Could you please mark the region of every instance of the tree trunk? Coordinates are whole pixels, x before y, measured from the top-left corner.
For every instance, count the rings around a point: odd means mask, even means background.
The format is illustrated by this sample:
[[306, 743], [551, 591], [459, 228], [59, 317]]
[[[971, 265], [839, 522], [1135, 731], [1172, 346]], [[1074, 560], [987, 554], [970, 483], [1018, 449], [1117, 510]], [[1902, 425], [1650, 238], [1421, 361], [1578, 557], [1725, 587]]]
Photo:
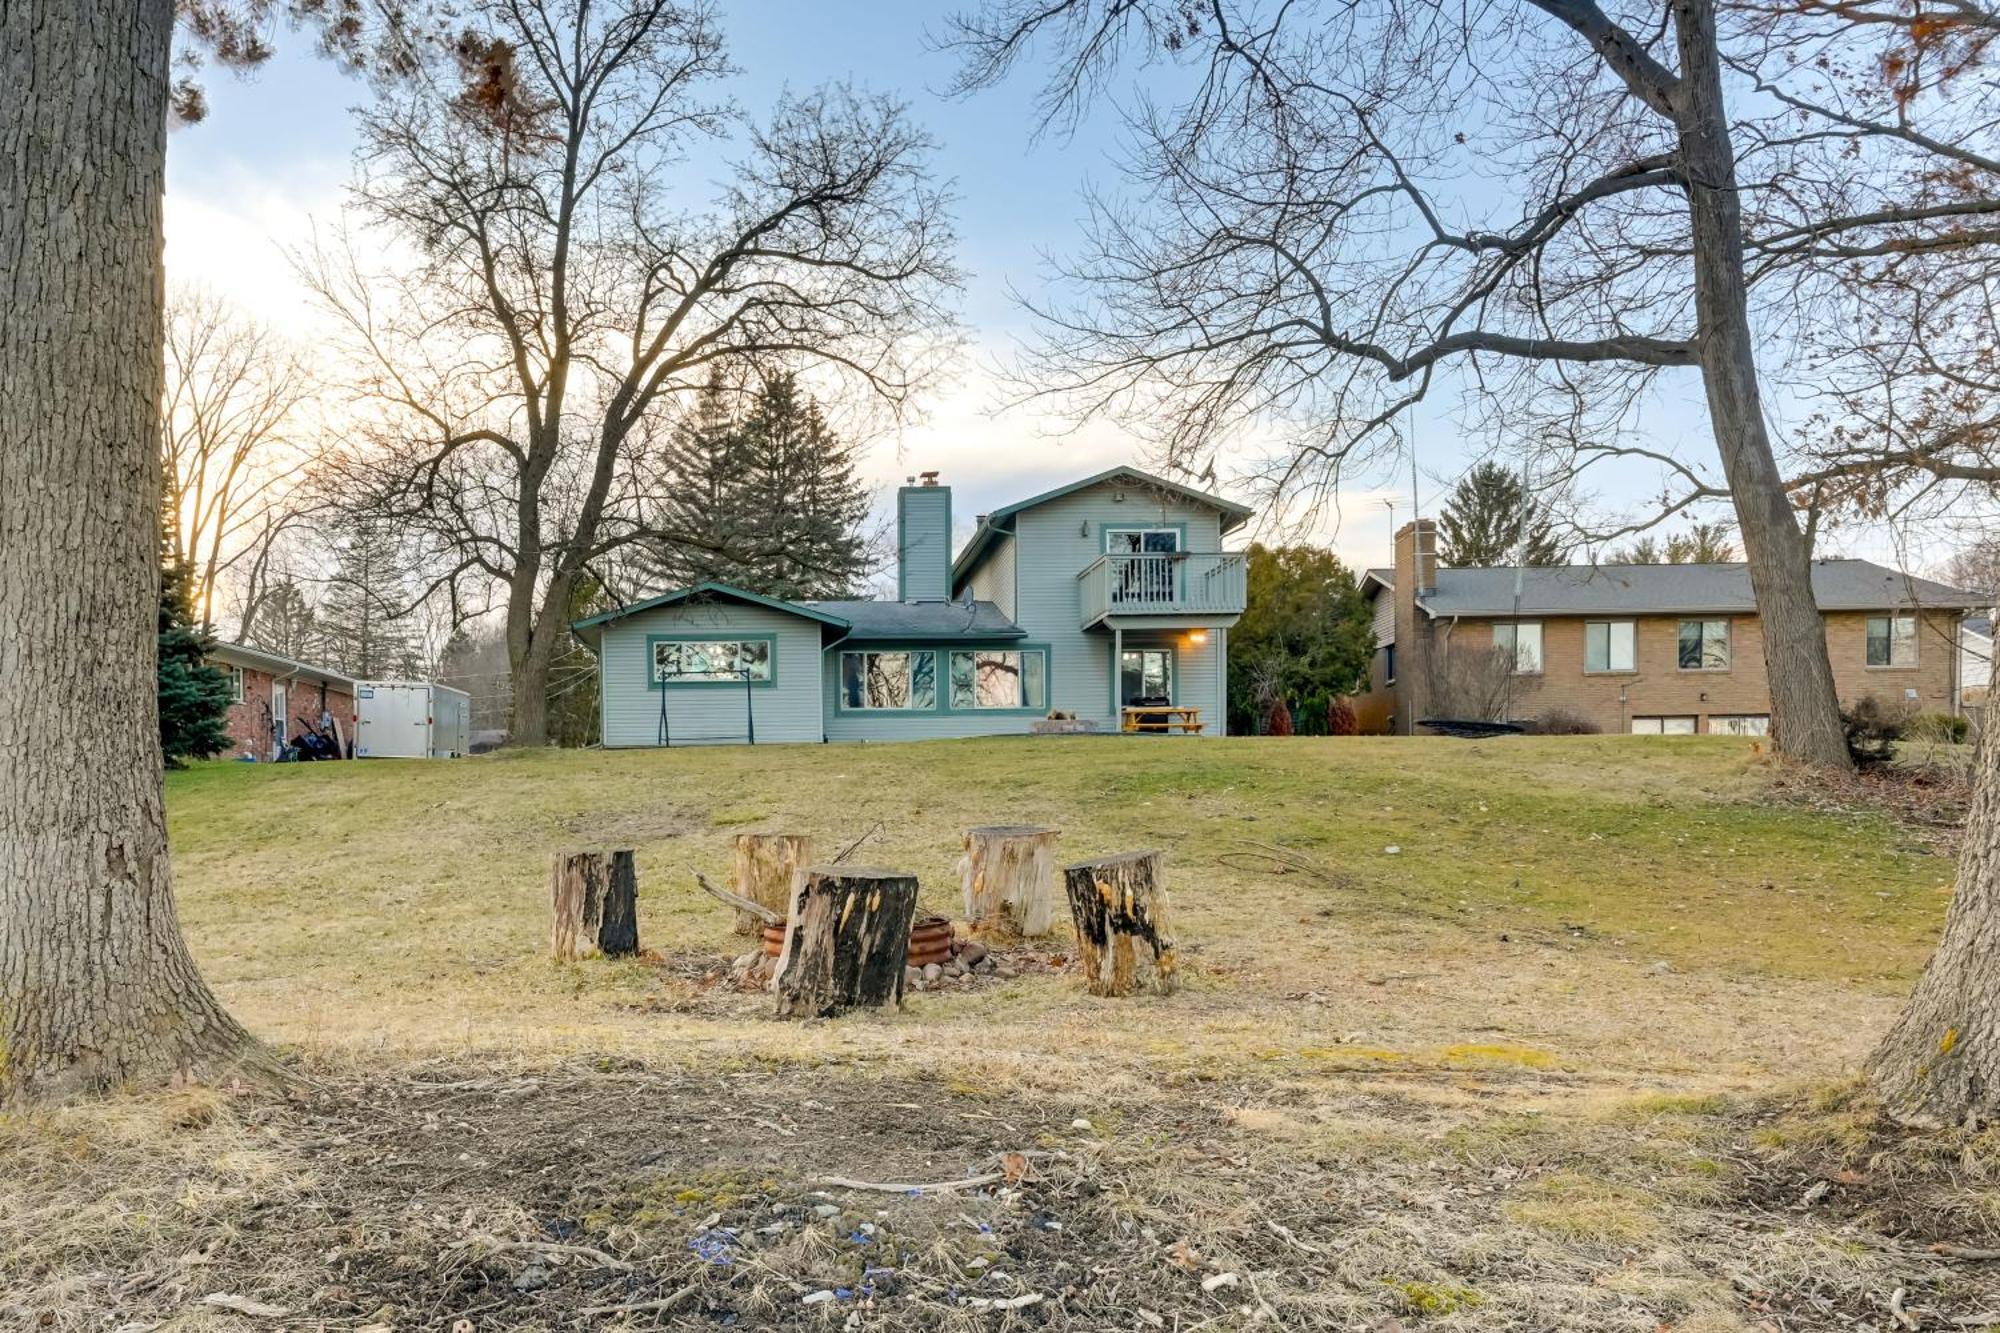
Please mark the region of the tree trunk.
[[636, 910], [636, 870], [633, 850], [558, 854], [553, 859], [551, 877], [551, 954], [558, 961], [570, 961], [597, 956], [620, 957], [638, 953]]
[[162, 197], [172, 0], [0, 1], [0, 223], [0, 626], [0, 980], [0, 1097], [49, 1099], [182, 1073], [209, 1077], [250, 1054], [251, 1042], [199, 977], [178, 926], [166, 846], [156, 688], [161, 478], [159, 415], [163, 386]]
[[1899, 1018], [1870, 1058], [1869, 1071], [1889, 1115], [1902, 1123], [1924, 1127], [1988, 1124], [2000, 1116], [2000, 740], [1993, 727], [1985, 727], [1979, 740], [1976, 787], [1959, 860], [1956, 889], [1938, 946]]
[[551, 658], [546, 636], [532, 636], [527, 650], [513, 662], [510, 669], [511, 703], [507, 745], [511, 747], [541, 747], [547, 745], [548, 731], [547, 692]]
[[974, 933], [1034, 937], [1048, 933], [1053, 921], [1053, 852], [1058, 829], [1038, 826], [986, 826], [966, 829], [963, 836], [964, 854], [960, 862], [965, 918]]
[[[1169, 920], [1169, 908], [1158, 851], [1141, 851], [1065, 867], [1066, 886], [1088, 991], [1095, 996], [1128, 996], [1144, 986], [1160, 994], [1169, 994], [1178, 987], [1177, 957]], [[1150, 979], [1142, 983], [1135, 941], [1145, 943], [1151, 951]]]
[[798, 881], [777, 973], [778, 1017], [825, 1017], [852, 1007], [877, 1007], [902, 1002], [905, 963], [919, 887], [914, 876], [888, 870], [830, 865], [808, 868]]
[[1699, 356], [1715, 439], [1735, 508], [1762, 629], [1774, 748], [1781, 754], [1830, 768], [1850, 768], [1822, 617], [1811, 588], [1811, 548], [1798, 523], [1770, 444], [1761, 407], [1753, 337], [1749, 323], [1740, 201], [1716, 33], [1714, 0], [1676, 0], [1673, 7], [1681, 68], [1679, 161], [1689, 183]]
[[[746, 833], [735, 836], [733, 869], [734, 891], [740, 896], [778, 913], [788, 912], [792, 901], [795, 879], [809, 862], [810, 839], [804, 835]], [[734, 929], [739, 934], [756, 934], [764, 924], [760, 919], [739, 909], [736, 914]]]

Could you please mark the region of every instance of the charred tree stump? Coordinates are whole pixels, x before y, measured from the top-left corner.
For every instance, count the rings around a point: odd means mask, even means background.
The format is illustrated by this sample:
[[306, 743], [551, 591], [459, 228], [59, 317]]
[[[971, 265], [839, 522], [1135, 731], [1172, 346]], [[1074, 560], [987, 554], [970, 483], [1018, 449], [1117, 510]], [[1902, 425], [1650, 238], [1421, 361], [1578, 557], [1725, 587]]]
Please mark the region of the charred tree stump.
[[[783, 833], [743, 833], [735, 837], [733, 871], [734, 891], [738, 895], [780, 914], [788, 910], [796, 877], [809, 860], [809, 839], [803, 835]], [[734, 927], [737, 934], [755, 934], [761, 927], [762, 921], [748, 913], [738, 910]]]
[[1053, 856], [1058, 829], [1039, 826], [985, 826], [966, 829], [963, 835], [964, 854], [960, 861], [965, 917], [974, 934], [1036, 936], [1049, 932], [1054, 919]]
[[551, 953], [557, 961], [569, 961], [596, 956], [619, 957], [638, 953], [635, 859], [631, 849], [608, 852], [559, 853], [553, 860], [551, 879], [552, 910]]
[[[1088, 991], [1099, 996], [1128, 996], [1143, 988], [1165, 995], [1178, 986], [1176, 953], [1169, 922], [1169, 910], [1158, 851], [1140, 851], [1065, 867], [1065, 881]], [[1148, 980], [1141, 979], [1137, 944], [1148, 945], [1151, 955]]]
[[811, 1017], [831, 1015], [848, 1008], [902, 1004], [906, 954], [919, 890], [915, 876], [884, 869], [826, 865], [807, 868], [796, 882], [777, 977], [778, 1017]]

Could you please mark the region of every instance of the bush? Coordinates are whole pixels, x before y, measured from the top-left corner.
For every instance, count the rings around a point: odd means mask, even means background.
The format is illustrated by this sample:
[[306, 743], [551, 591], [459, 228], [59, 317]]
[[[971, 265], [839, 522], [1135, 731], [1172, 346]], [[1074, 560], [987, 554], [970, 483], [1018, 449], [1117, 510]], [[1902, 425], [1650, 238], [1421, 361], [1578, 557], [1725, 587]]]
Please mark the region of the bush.
[[1901, 741], [1917, 717], [1915, 707], [1904, 703], [1887, 703], [1870, 694], [1841, 711], [1841, 722], [1850, 754], [1857, 766], [1870, 766], [1892, 760], [1896, 743]]
[[1329, 705], [1327, 713], [1327, 733], [1331, 736], [1358, 736], [1358, 718], [1351, 704], [1345, 698], [1337, 697]]
[[1273, 701], [1266, 718], [1265, 734], [1273, 736], [1293, 736], [1295, 730], [1291, 711], [1281, 695]]
[[1926, 743], [1956, 745], [1965, 743], [1969, 734], [1969, 721], [1966, 717], [1939, 712], [1921, 713], [1913, 718], [1905, 733], [1909, 739]]
[[1545, 710], [1536, 720], [1535, 730], [1537, 734], [1552, 735], [1576, 735], [1599, 734], [1602, 728], [1595, 722], [1581, 713], [1565, 706], [1558, 705]]

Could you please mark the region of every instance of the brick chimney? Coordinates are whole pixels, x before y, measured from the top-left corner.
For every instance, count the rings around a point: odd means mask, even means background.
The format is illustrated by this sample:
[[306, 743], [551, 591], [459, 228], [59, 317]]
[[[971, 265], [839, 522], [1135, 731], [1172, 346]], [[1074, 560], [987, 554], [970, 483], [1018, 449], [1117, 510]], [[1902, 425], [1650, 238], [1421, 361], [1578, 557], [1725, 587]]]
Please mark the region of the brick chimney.
[[1397, 676], [1395, 684], [1395, 732], [1405, 735], [1416, 734], [1416, 722], [1425, 713], [1431, 637], [1429, 617], [1418, 612], [1417, 600], [1435, 593], [1437, 584], [1436, 527], [1434, 520], [1419, 518], [1405, 524], [1394, 536], [1394, 594]]

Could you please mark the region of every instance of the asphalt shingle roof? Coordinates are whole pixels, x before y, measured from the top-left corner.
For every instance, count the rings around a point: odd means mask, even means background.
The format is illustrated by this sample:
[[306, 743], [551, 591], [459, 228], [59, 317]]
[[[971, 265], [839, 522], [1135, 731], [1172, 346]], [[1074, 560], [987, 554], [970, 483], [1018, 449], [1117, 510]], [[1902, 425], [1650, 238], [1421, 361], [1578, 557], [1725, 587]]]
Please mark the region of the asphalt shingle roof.
[[[1521, 571], [1520, 603], [1515, 600], [1516, 568], [1439, 569], [1437, 590], [1421, 599], [1431, 615], [1626, 614], [1693, 612], [1750, 613], [1756, 610], [1746, 564], [1709, 564], [1528, 567]], [[1816, 601], [1822, 610], [1881, 610], [1899, 607], [1974, 608], [1990, 604], [1994, 596], [1955, 588], [1855, 558], [1814, 561], [1813, 585]], [[1372, 574], [1393, 585], [1393, 570], [1370, 570]]]
[[1019, 639], [1027, 634], [989, 601], [837, 601], [806, 602], [802, 604], [845, 621], [852, 627], [843, 641]]

